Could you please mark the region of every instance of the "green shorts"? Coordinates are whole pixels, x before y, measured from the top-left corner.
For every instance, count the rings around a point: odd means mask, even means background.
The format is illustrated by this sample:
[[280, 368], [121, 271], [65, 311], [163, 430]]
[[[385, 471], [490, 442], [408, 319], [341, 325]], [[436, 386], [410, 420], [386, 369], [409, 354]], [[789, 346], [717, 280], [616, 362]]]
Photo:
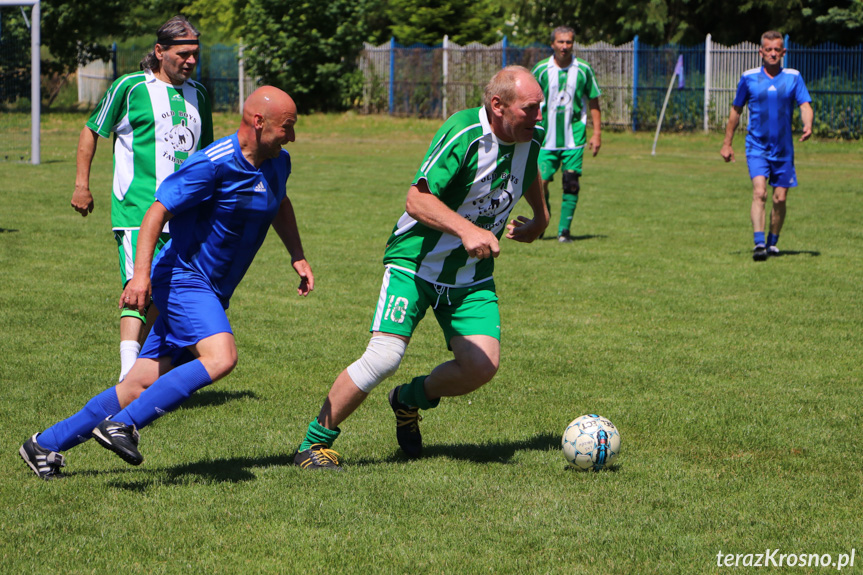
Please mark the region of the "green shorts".
[[[135, 229], [115, 229], [114, 234], [118, 247], [121, 278], [123, 287], [132, 279], [134, 272], [134, 260], [136, 252], [137, 242], [139, 230]], [[160, 251], [170, 238], [169, 233], [162, 233], [157, 241], [154, 255]], [[145, 318], [135, 310], [123, 309], [121, 312], [121, 317], [136, 317], [145, 322]]]
[[410, 337], [430, 306], [433, 310], [436, 318], [444, 333], [446, 343], [449, 348], [453, 336], [486, 335], [500, 340], [500, 316], [494, 281], [490, 279], [477, 285], [461, 288], [441, 286], [424, 280], [406, 271], [396, 268], [386, 267], [377, 307], [370, 330]]
[[581, 176], [583, 162], [584, 146], [575, 149], [559, 150], [552, 150], [540, 149], [538, 160], [541, 177], [544, 181], [552, 181], [555, 173], [563, 165], [563, 170], [575, 172]]

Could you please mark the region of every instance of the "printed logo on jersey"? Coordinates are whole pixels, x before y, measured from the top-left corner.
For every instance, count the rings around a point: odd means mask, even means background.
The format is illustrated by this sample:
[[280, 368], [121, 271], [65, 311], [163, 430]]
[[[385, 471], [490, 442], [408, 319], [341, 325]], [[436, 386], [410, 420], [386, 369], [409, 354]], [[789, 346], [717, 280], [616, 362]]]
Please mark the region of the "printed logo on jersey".
[[186, 121], [184, 118], [180, 123], [173, 126], [168, 132], [164, 139], [169, 143], [175, 151], [187, 153], [195, 149], [196, 142], [194, 133], [187, 127]]
[[260, 181], [255, 185], [254, 190], [256, 192], [265, 192], [268, 190], [263, 182], [264, 181]]
[[171, 96], [171, 100], [176, 102], [179, 101], [184, 101], [184, 99], [182, 95], [178, 93], [176, 93]]
[[564, 90], [559, 92], [557, 97], [558, 107], [557, 113], [566, 113], [566, 108], [572, 100], [571, 96], [568, 92]]
[[[470, 215], [466, 216], [470, 221], [479, 227], [489, 230], [496, 228], [499, 224], [503, 223], [508, 212], [513, 203], [513, 196], [506, 186], [508, 178], [505, 177], [500, 186], [481, 198], [473, 201], [473, 204], [477, 209], [475, 218]], [[497, 218], [501, 213], [505, 218], [498, 223]]]

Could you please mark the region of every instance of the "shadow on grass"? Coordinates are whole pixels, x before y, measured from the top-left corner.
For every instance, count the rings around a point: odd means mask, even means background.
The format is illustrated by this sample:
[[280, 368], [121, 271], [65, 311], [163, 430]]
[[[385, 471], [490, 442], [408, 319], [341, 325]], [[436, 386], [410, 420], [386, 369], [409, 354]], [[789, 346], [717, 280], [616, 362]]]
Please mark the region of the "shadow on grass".
[[293, 459], [292, 454], [275, 455], [277, 456], [219, 459], [181, 465], [168, 468], [147, 470], [147, 479], [127, 481], [117, 480], [108, 483], [111, 487], [138, 492], [144, 492], [151, 488], [169, 485], [177, 485], [219, 483], [239, 483], [257, 479], [252, 469], [257, 468], [293, 465]]
[[[821, 255], [821, 251], [804, 250], [783, 250], [777, 255], [772, 255], [767, 258], [770, 259], [780, 258], [788, 256], [794, 256], [807, 255], [811, 257], [818, 257]], [[732, 253], [735, 255], [745, 255], [751, 257], [753, 251], [749, 250], [744, 251], [738, 251]]]
[[179, 409], [195, 409], [205, 407], [210, 407], [222, 405], [232, 401], [249, 398], [250, 399], [258, 399], [258, 397], [254, 392], [248, 391], [233, 391], [211, 390], [200, 391], [192, 395]]
[[[446, 457], [451, 459], [483, 463], [508, 463], [518, 451], [543, 451], [560, 448], [560, 434], [543, 433], [529, 439], [512, 442], [493, 442], [482, 444], [459, 443], [455, 444], [436, 444], [426, 442], [423, 447], [423, 459], [438, 457]], [[394, 454], [383, 460], [360, 459], [348, 462], [348, 464], [361, 465], [409, 461], [399, 449]]]
[[[160, 469], [126, 469], [119, 471], [86, 471], [69, 474], [87, 476], [119, 473], [123, 475], [134, 474], [129, 480], [117, 479], [107, 483], [112, 487], [141, 493], [158, 486], [217, 483], [239, 483], [254, 480], [256, 476], [252, 469], [259, 468], [293, 465], [293, 454], [285, 454], [270, 456], [209, 460]], [[545, 451], [561, 447], [559, 434], [544, 433], [522, 441], [508, 442], [493, 442], [485, 444], [433, 444], [425, 446], [423, 459], [442, 457], [479, 463], [508, 463], [518, 451], [533, 450]], [[409, 461], [398, 451], [385, 459], [363, 459], [346, 461], [347, 467]], [[145, 477], [139, 480], [134, 477], [142, 477], [142, 471]]]
[[12, 233], [20, 231], [17, 229], [12, 229], [0, 228], [0, 233]]
[[[570, 236], [571, 240], [576, 241], [595, 239], [607, 239], [608, 235], [596, 234], [587, 234], [585, 235], [574, 235]], [[540, 239], [543, 241], [557, 241], [558, 239], [556, 235], [549, 236], [547, 235]]]

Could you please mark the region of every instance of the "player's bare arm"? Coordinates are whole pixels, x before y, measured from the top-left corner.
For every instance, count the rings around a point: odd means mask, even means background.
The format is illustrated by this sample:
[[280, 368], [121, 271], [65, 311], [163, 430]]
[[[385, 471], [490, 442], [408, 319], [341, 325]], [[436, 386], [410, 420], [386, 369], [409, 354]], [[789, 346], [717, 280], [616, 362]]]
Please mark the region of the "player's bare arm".
[[529, 243], [537, 239], [547, 228], [550, 218], [543, 196], [541, 177], [538, 173], [535, 179], [523, 196], [533, 211], [533, 219], [529, 219], [524, 216], [519, 216], [507, 225], [507, 238], [522, 242]]
[[732, 145], [734, 134], [739, 122], [742, 111], [742, 107], [732, 106], [726, 126], [724, 141], [720, 151], [721, 155], [726, 162], [733, 162], [735, 159]]
[[279, 236], [291, 256], [292, 266], [301, 279], [298, 288], [298, 295], [307, 296], [314, 288], [314, 276], [310, 266], [305, 258], [294, 210], [289, 199], [285, 197], [273, 222], [272, 226]]
[[152, 262], [156, 244], [165, 225], [173, 216], [159, 201], [155, 201], [146, 213], [140, 227], [137, 244], [133, 278], [127, 283], [119, 302], [119, 308], [135, 309], [140, 313], [145, 313], [151, 297], [151, 285], [150, 278]]
[[601, 146], [601, 112], [600, 103], [598, 98], [589, 99], [588, 106], [590, 111], [593, 129], [592, 136], [588, 144], [590, 150], [592, 150], [594, 158], [598, 153]]
[[89, 178], [92, 161], [96, 151], [99, 136], [89, 128], [85, 126], [80, 133], [76, 157], [76, 178], [75, 187], [71, 201], [72, 207], [85, 217], [94, 210], [94, 200], [89, 187]]
[[497, 237], [490, 231], [476, 226], [468, 220], [452, 210], [438, 198], [431, 193], [425, 180], [420, 180], [417, 185], [412, 185], [408, 192], [406, 204], [406, 211], [412, 218], [429, 227], [459, 237], [469, 256], [481, 259], [498, 256], [500, 251]]
[[814, 118], [814, 112], [810, 103], [806, 102], [800, 105], [801, 116], [803, 125], [803, 132], [799, 140], [801, 142], [808, 140], [812, 134], [812, 126]]

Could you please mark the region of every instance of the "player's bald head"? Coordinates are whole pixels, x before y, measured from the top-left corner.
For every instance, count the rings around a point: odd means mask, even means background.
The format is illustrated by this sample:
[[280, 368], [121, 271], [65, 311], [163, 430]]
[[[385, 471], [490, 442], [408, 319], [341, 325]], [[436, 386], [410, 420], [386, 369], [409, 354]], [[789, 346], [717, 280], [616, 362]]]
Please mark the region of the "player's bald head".
[[529, 86], [539, 88], [537, 83], [531, 72], [522, 66], [514, 65], [510, 65], [498, 71], [485, 87], [484, 96], [484, 104], [488, 110], [491, 106], [492, 98], [496, 96], [500, 98], [501, 102], [507, 105], [511, 104], [518, 96], [519, 89], [524, 89]]
[[249, 95], [244, 104], [243, 111], [243, 122], [249, 125], [254, 125], [254, 116], [259, 115], [267, 119], [271, 119], [280, 117], [286, 114], [296, 116], [297, 112], [295, 103], [289, 95], [283, 91], [273, 86], [262, 86]]

